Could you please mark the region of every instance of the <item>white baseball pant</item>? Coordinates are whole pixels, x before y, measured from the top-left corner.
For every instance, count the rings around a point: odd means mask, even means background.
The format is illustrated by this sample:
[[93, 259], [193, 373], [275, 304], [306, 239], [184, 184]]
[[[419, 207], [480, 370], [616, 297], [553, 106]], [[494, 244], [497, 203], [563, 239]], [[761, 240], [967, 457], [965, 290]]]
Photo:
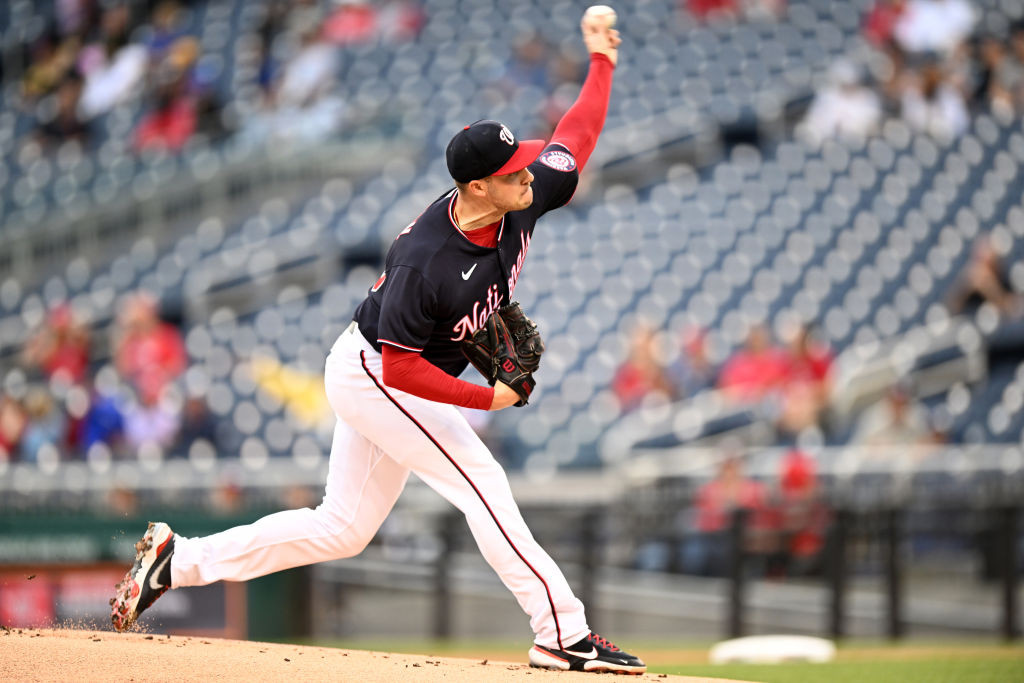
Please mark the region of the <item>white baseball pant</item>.
[[176, 537], [171, 579], [173, 588], [202, 585], [223, 580], [242, 581], [297, 566], [355, 556], [369, 543], [392, 508], [412, 471], [464, 513], [482, 554], [529, 616], [536, 644], [563, 649], [589, 634], [582, 603], [575, 597], [559, 568], [532, 536], [514, 500], [504, 471], [454, 406], [430, 401], [384, 386], [381, 357], [352, 324], [336, 341], [326, 361], [325, 386], [328, 400], [338, 418], [331, 451], [324, 499], [316, 509], [298, 509], [271, 514], [253, 523], [205, 537]]

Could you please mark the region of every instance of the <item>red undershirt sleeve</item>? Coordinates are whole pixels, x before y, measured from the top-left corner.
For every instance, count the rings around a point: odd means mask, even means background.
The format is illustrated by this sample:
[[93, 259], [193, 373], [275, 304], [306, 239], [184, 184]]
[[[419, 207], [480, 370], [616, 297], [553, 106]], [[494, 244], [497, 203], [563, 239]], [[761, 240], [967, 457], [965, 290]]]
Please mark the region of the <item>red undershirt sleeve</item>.
[[562, 144], [573, 154], [581, 171], [584, 167], [594, 149], [605, 122], [612, 85], [612, 78], [615, 67], [607, 56], [595, 53], [590, 55], [590, 64], [587, 76], [576, 101], [563, 116], [552, 135], [551, 142]]
[[382, 344], [383, 381], [388, 386], [430, 400], [475, 409], [488, 410], [492, 403], [494, 391], [492, 387], [482, 386], [461, 380], [448, 374], [422, 357], [418, 352], [402, 350], [387, 344]]

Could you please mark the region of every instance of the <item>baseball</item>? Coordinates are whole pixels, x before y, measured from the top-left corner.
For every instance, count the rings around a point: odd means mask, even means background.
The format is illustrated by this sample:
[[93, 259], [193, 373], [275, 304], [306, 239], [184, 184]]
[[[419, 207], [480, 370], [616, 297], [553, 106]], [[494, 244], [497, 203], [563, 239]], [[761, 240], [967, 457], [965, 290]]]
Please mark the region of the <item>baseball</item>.
[[584, 22], [591, 23], [604, 28], [610, 28], [615, 25], [617, 18], [615, 10], [609, 6], [605, 5], [592, 5], [584, 12]]

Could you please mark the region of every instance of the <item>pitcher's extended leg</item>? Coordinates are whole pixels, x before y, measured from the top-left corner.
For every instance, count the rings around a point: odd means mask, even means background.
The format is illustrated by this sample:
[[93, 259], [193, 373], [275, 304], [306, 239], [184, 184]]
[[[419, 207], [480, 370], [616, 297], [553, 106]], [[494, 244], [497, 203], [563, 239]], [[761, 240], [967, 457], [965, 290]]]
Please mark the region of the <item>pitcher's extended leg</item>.
[[271, 514], [254, 522], [201, 538], [177, 537], [171, 575], [173, 587], [203, 585], [220, 580], [242, 581], [288, 568], [357, 555], [373, 537], [400, 494], [408, 477], [408, 471], [344, 422], [340, 420], [335, 429], [325, 495], [321, 504], [315, 509], [304, 508]]

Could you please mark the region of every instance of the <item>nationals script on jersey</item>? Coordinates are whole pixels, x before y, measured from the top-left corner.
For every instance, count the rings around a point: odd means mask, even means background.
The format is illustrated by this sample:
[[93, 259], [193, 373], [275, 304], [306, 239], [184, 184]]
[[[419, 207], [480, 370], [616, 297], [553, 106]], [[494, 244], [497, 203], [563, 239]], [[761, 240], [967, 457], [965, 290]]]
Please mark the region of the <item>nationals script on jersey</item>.
[[529, 168], [533, 176], [533, 204], [526, 209], [506, 214], [499, 229], [497, 248], [482, 247], [471, 242], [457, 226], [451, 211], [456, 192], [452, 190], [435, 201], [395, 239], [386, 257], [385, 269], [353, 316], [365, 338], [380, 352], [382, 344], [420, 352], [424, 358], [453, 376], [458, 376], [468, 364], [459, 349], [459, 342], [480, 328], [495, 309], [510, 302], [526, 256], [537, 220], [546, 212], [562, 206], [571, 199], [578, 181], [576, 161], [563, 146], [552, 142]]

